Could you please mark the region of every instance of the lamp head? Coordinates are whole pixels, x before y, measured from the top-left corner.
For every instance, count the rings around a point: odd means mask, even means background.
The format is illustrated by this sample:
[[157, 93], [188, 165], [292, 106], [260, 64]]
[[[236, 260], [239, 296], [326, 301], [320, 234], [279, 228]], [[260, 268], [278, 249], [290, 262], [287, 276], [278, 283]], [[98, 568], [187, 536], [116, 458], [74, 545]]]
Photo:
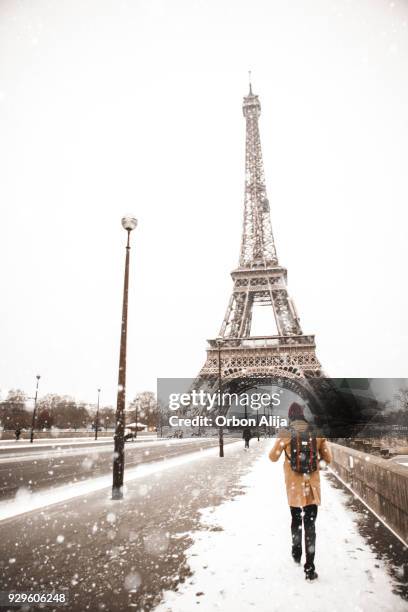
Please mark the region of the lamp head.
[[122, 225], [125, 230], [130, 231], [134, 230], [136, 227], [138, 222], [136, 218], [130, 215], [126, 215], [128, 216], [123, 217], [121, 221]]

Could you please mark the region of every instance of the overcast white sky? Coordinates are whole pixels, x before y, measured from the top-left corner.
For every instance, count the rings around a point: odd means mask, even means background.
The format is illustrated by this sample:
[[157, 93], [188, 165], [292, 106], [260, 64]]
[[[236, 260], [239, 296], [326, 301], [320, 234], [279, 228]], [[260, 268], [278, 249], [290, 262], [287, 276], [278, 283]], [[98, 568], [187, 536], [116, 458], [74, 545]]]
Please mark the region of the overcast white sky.
[[288, 268], [289, 289], [299, 311], [304, 333], [316, 333], [318, 355], [326, 371], [333, 376], [408, 376], [407, 206], [408, 114], [408, 4], [402, 1], [286, 0], [85, 0], [2, 0], [0, 7], [0, 204], [1, 297], [0, 302], [0, 389], [19, 387], [33, 393], [36, 373], [41, 374], [41, 392], [69, 393], [87, 401], [96, 400], [96, 388], [101, 385], [104, 402], [115, 402], [125, 235], [119, 222], [124, 212], [132, 211], [140, 222], [133, 235], [128, 347], [128, 400], [138, 391], [155, 388], [157, 376], [194, 377], [204, 362], [206, 339], [217, 334], [233, 284], [228, 274], [238, 261], [243, 201], [245, 124], [240, 104], [247, 91], [247, 69], [252, 68], [254, 93], [259, 93], [263, 110], [260, 122], [269, 200], [280, 263]]

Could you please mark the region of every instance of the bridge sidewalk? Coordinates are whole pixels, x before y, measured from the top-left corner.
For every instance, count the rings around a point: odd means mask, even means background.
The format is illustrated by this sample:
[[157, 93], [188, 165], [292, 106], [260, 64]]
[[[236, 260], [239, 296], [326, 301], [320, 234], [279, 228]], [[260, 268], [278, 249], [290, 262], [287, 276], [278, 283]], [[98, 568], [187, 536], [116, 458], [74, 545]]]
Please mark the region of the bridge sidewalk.
[[359, 532], [355, 513], [347, 507], [348, 494], [332, 484], [325, 473], [322, 479], [322, 501], [317, 520], [316, 567], [319, 574], [318, 581], [311, 583], [305, 582], [302, 568], [295, 565], [290, 556], [290, 519], [284, 483], [282, 463], [272, 464], [266, 456], [272, 442], [253, 442], [250, 454], [260, 454], [252, 470], [240, 480], [247, 492], [214, 508], [202, 511], [202, 530], [193, 534], [194, 543], [187, 552], [187, 560], [193, 572], [192, 577], [179, 587], [178, 592], [167, 591], [163, 602], [154, 612], [189, 612], [198, 606], [201, 611], [245, 611], [267, 612], [286, 609], [305, 612], [347, 611], [366, 612], [373, 610], [399, 612], [408, 611], [408, 602], [395, 593], [396, 581], [388, 572], [386, 561], [379, 559], [378, 553]]

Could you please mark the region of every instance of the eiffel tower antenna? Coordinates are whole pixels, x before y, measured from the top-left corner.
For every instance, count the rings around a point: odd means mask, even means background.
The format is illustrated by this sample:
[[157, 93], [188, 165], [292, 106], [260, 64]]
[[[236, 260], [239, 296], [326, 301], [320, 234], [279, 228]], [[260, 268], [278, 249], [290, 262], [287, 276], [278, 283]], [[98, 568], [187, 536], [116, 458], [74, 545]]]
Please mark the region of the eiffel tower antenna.
[[[303, 333], [297, 312], [287, 289], [287, 270], [279, 265], [272, 230], [270, 210], [266, 187], [259, 128], [259, 119], [261, 112], [259, 97], [252, 92], [251, 73], [249, 71], [249, 94], [243, 98], [243, 113], [246, 123], [245, 180], [243, 227], [238, 267], [231, 274], [234, 284], [231, 297], [217, 339], [208, 340], [207, 360], [198, 377], [216, 376], [218, 365], [217, 352], [222, 341], [222, 362], [223, 378], [232, 380], [241, 377], [287, 377], [293, 379], [303, 379], [322, 375], [321, 366], [316, 356], [314, 336]], [[275, 319], [277, 333], [256, 337], [251, 333], [253, 309], [258, 305], [269, 307]]]
[[252, 71], [250, 70], [248, 71], [249, 83], [249, 95], [252, 95], [252, 86], [251, 77]]
[[244, 220], [243, 225], [240, 260], [240, 267], [257, 267], [277, 264], [276, 251], [272, 231], [268, 200], [267, 196], [258, 121], [261, 111], [261, 107], [258, 96], [253, 94], [250, 80], [250, 88], [249, 95], [243, 100], [243, 113], [246, 120], [246, 142]]

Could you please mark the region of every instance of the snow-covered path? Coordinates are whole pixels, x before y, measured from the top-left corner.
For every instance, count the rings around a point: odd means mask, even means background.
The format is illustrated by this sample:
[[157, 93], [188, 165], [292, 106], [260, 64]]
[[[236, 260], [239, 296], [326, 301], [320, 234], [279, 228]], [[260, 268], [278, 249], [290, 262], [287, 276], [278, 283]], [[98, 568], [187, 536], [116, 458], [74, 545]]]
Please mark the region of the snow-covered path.
[[271, 446], [270, 442], [264, 445], [264, 452], [241, 482], [246, 488], [246, 493], [216, 507], [202, 511], [203, 530], [192, 534], [194, 543], [187, 552], [188, 562], [193, 572], [192, 577], [179, 586], [178, 592], [167, 591], [161, 604], [155, 608], [155, 612], [190, 612], [195, 608], [204, 611], [241, 612], [269, 612], [285, 610], [308, 612], [338, 612], [346, 610], [350, 612], [382, 611], [403, 612], [408, 610], [408, 603], [392, 592], [392, 581], [381, 562], [359, 534], [350, 511], [346, 509], [346, 494], [336, 488], [322, 475], [322, 501], [317, 520], [316, 567], [320, 580], [310, 584], [304, 580], [303, 569], [294, 564], [290, 555], [290, 515], [287, 504], [282, 463], [272, 464], [267, 457], [267, 451]]

